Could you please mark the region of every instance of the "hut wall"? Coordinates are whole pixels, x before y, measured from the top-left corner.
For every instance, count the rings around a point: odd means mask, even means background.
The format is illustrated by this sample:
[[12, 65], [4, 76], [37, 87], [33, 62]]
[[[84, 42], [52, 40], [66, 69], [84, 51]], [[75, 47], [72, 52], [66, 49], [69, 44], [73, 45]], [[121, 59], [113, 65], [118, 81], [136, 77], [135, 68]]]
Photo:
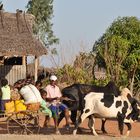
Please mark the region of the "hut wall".
[[7, 79], [10, 85], [13, 85], [17, 80], [26, 78], [26, 65], [0, 65], [0, 76], [1, 78], [4, 77]]

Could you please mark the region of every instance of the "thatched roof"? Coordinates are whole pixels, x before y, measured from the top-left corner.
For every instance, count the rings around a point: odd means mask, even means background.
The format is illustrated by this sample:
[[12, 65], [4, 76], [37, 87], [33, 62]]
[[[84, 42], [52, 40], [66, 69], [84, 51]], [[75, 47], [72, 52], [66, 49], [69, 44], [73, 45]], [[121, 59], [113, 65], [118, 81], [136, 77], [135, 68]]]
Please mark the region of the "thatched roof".
[[30, 14], [20, 13], [22, 12], [13, 13], [3, 12], [1, 9], [0, 12], [0, 56], [11, 56], [16, 55], [21, 56], [26, 55], [26, 56], [30, 55], [39, 56], [47, 53], [47, 51], [46, 49], [41, 42], [37, 39], [35, 37], [32, 32], [32, 26], [34, 22], [34, 16]]

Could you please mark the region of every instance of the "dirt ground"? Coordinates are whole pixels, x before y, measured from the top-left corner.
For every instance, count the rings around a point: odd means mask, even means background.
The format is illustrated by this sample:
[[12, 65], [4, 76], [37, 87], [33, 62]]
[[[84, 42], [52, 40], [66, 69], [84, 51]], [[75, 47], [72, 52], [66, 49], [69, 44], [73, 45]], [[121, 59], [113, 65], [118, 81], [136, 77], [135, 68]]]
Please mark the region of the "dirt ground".
[[[66, 137], [65, 140], [69, 140], [69, 137], [71, 140], [71, 137], [75, 139], [79, 139], [84, 140], [83, 138], [85, 138], [87, 140], [87, 138], [91, 138], [91, 137], [95, 138], [91, 133], [88, 127], [87, 126], [87, 120], [86, 120], [79, 126], [82, 128], [82, 132], [78, 133], [77, 137], [74, 138], [73, 134], [72, 134], [74, 127], [75, 126], [71, 125], [70, 130], [71, 131], [67, 131], [64, 127], [65, 123], [65, 119], [63, 119], [60, 125], [60, 127], [61, 136], [59, 136], [56, 136], [56, 138], [58, 138], [60, 137], [60, 140], [62, 135], [64, 139], [64, 137]], [[101, 139], [106, 137], [110, 139], [114, 139], [116, 136], [116, 138], [120, 137], [120, 134], [119, 134], [117, 121], [107, 120], [106, 123], [105, 127], [107, 132], [107, 134], [103, 134], [100, 129], [101, 125], [101, 121], [100, 119], [96, 119], [95, 126], [96, 131]], [[53, 121], [52, 119], [49, 127], [42, 127], [40, 129], [40, 133], [36, 136], [40, 136], [42, 137], [47, 136], [49, 140], [53, 137], [54, 136], [55, 136], [54, 131], [55, 131], [54, 128]], [[132, 129], [130, 133], [130, 139], [133, 138], [140, 138], [140, 122], [137, 122], [132, 125]], [[4, 124], [0, 123], [0, 133], [2, 137], [3, 135], [1, 134], [7, 134], [6, 126], [5, 122]], [[40, 124], [41, 126], [43, 125], [44, 117], [40, 117]], [[124, 135], [126, 131], [126, 126], [124, 129]], [[9, 137], [9, 135], [6, 136]], [[26, 136], [27, 138], [29, 137], [27, 136]], [[55, 140], [55, 138], [54, 139], [52, 140]], [[45, 140], [47, 140], [46, 138]], [[51, 135], [51, 138], [50, 137]]]
[[[105, 136], [116, 137], [120, 137], [119, 131], [118, 129], [118, 125], [117, 121], [113, 120], [107, 120], [105, 126], [107, 133], [108, 134], [103, 134], [101, 130], [101, 121], [100, 119], [96, 119], [95, 126], [96, 132], [97, 132], [99, 136]], [[130, 137], [140, 137], [140, 122], [136, 122], [132, 124], [132, 129], [130, 133]], [[73, 132], [74, 126], [72, 125], [71, 124], [70, 131], [66, 131], [65, 126], [64, 128], [65, 123], [65, 119], [63, 119], [59, 126], [61, 134], [64, 135], [70, 135], [68, 134], [74, 135], [72, 134]], [[88, 121], [88, 119], [84, 121], [80, 126], [82, 128], [82, 132], [78, 132], [78, 135], [92, 135], [92, 134], [87, 125]], [[41, 134], [54, 134], [54, 131], [53, 120], [51, 120], [51, 124], [52, 124], [51, 126], [47, 128], [48, 127], [41, 128], [40, 133]], [[124, 125], [124, 134], [126, 133], [127, 129], [126, 125], [125, 127]], [[42, 120], [39, 122], [43, 122], [43, 118]]]

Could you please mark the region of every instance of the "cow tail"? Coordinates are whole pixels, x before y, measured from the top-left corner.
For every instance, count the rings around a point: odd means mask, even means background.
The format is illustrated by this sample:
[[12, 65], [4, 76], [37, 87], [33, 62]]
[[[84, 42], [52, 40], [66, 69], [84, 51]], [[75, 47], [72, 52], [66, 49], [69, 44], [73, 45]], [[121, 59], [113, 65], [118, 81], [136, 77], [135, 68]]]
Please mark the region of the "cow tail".
[[120, 113], [119, 112], [117, 116], [118, 118], [118, 128], [120, 132], [121, 135], [123, 135], [124, 123], [124, 118], [122, 114]]

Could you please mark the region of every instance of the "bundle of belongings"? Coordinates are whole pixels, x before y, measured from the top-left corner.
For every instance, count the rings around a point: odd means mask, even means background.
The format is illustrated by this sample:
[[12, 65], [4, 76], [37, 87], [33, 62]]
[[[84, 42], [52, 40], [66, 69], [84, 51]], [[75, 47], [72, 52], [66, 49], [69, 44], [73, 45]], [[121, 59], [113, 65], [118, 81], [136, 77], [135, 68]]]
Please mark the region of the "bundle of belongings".
[[21, 96], [23, 97], [25, 102], [24, 102], [26, 105], [28, 110], [36, 111], [39, 110], [40, 104], [42, 102], [42, 98], [39, 91], [34, 85], [30, 84], [28, 85], [27, 85], [21, 88], [19, 92], [20, 92]]
[[11, 101], [6, 103], [5, 106], [5, 112], [8, 113], [21, 111], [28, 110], [35, 111], [39, 110], [40, 106], [41, 101], [42, 103], [42, 98], [38, 89], [30, 82], [26, 82], [26, 80], [22, 79], [24, 80], [20, 80], [15, 83], [13, 88], [11, 88]]

